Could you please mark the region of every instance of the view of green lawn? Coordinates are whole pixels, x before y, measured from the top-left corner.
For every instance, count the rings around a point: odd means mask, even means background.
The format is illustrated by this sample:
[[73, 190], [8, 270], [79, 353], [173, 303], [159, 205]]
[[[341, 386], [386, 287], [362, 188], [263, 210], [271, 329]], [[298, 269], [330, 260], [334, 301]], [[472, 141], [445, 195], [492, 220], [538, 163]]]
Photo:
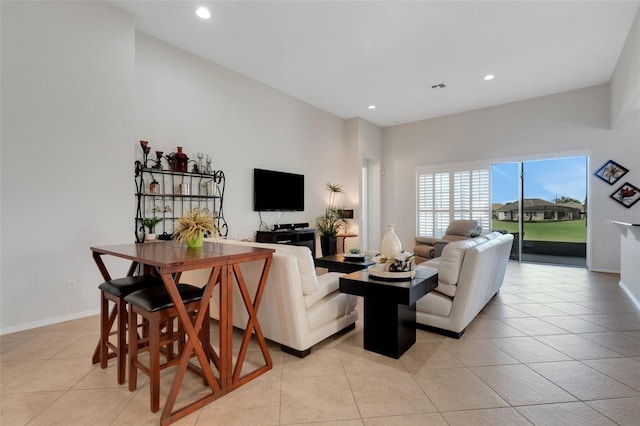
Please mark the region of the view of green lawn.
[[[586, 225], [584, 220], [576, 220], [572, 221], [546, 222], [524, 222], [524, 240], [535, 241], [577, 242], [582, 243], [586, 242]], [[506, 230], [509, 232], [518, 232], [518, 222], [492, 220], [492, 228], [495, 230]]]

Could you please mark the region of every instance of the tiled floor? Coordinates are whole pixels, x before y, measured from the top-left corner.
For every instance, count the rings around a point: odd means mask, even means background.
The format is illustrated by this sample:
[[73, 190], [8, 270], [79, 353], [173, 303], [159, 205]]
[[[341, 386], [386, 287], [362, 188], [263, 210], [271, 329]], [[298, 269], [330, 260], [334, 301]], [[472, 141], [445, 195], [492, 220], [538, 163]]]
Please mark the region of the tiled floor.
[[[460, 341], [418, 330], [418, 341], [399, 361], [362, 350], [362, 325], [360, 320], [355, 330], [320, 343], [307, 358], [299, 359], [281, 352], [277, 345], [270, 345], [274, 364], [273, 370], [178, 422], [182, 425], [273, 425], [284, 424], [369, 425], [635, 425], [640, 424], [640, 313], [617, 285], [618, 275], [592, 273], [580, 268], [510, 263], [503, 288], [469, 327]], [[116, 384], [113, 360], [105, 371], [89, 362], [97, 338], [98, 318], [93, 317], [0, 337], [1, 425], [89, 425], [158, 424], [159, 415], [148, 410], [148, 384], [141, 375], [136, 393]], [[202, 389], [200, 380], [189, 378], [182, 393], [187, 396]], [[164, 375], [162, 399], [166, 396], [171, 377]]]

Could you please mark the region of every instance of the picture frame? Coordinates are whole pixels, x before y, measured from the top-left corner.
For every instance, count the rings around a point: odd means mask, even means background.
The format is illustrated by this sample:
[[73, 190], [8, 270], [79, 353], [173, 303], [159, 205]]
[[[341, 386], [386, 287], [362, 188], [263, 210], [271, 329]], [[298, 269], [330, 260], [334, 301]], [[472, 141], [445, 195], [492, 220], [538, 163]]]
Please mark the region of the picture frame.
[[612, 160], [610, 160], [603, 165], [593, 174], [611, 185], [615, 184], [618, 180], [624, 176], [629, 170], [616, 162]]
[[628, 182], [626, 182], [614, 192], [609, 196], [627, 208], [631, 208], [636, 202], [640, 201], [640, 188], [637, 187]]

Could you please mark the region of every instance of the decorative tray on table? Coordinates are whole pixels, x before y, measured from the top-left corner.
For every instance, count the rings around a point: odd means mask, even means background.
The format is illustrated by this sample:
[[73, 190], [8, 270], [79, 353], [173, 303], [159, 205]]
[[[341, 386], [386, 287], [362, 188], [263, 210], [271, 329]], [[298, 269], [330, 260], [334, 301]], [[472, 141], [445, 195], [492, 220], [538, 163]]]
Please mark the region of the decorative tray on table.
[[415, 275], [415, 270], [413, 269], [409, 271], [395, 272], [386, 271], [377, 269], [377, 265], [373, 265], [368, 268], [369, 275], [375, 279], [386, 281], [407, 281], [413, 279]]
[[363, 253], [359, 253], [355, 254], [351, 253], [344, 253], [344, 260], [347, 261], [353, 261], [355, 262], [360, 261], [364, 261], [365, 257], [365, 254]]

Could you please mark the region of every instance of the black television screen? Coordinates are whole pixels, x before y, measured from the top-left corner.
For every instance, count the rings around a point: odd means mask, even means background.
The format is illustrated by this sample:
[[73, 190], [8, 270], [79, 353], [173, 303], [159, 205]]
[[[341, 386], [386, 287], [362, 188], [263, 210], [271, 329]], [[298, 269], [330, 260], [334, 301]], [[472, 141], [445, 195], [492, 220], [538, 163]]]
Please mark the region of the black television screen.
[[254, 211], [304, 211], [304, 175], [259, 169], [254, 169]]

